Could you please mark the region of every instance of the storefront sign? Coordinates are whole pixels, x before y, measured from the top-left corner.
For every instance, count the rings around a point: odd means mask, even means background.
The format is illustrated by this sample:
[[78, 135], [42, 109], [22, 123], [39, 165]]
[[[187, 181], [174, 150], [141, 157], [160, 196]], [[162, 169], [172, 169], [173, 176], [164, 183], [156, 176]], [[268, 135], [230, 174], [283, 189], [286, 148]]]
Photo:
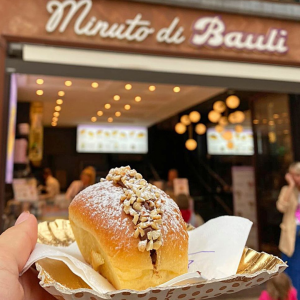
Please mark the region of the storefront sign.
[[[77, 2], [74, 0], [65, 0], [64, 2], [54, 1], [47, 2], [47, 10], [51, 15], [46, 25], [46, 31], [50, 33], [57, 30], [61, 33], [65, 32], [71, 21], [74, 17], [75, 21], [73, 28], [76, 35], [94, 36], [98, 35], [101, 38], [106, 38], [122, 40], [126, 40], [132, 42], [142, 42], [150, 36], [154, 34], [156, 30], [152, 26], [151, 21], [143, 19], [142, 13], [137, 14], [133, 19], [127, 19], [122, 23], [110, 23], [105, 20], [98, 20], [95, 16], [89, 17], [88, 16], [92, 9], [92, 0], [81, 0]], [[227, 31], [226, 25], [219, 15], [209, 17], [200, 17], [194, 24], [192, 28], [192, 35], [190, 39], [190, 43], [197, 47], [207, 46], [217, 48], [222, 46], [231, 49], [253, 51], [263, 51], [281, 54], [287, 52], [288, 48], [286, 45], [287, 31], [279, 29], [272, 29], [267, 33], [258, 35], [250, 32], [234, 31]], [[171, 44], [181, 44], [186, 41], [186, 36], [191, 34], [180, 25], [180, 19], [176, 16], [169, 26], [158, 30], [155, 36], [157, 42]]]
[[95, 48], [104, 50], [169, 56], [263, 63], [293, 65], [300, 65], [300, 23], [291, 21], [200, 10], [131, 1], [88, 0], [36, 0], [13, 0], [20, 13], [16, 14], [9, 4], [9, 2], [0, 8], [0, 13], [6, 16], [6, 21], [0, 22], [0, 30], [3, 36], [10, 41], [38, 43], [70, 47]]

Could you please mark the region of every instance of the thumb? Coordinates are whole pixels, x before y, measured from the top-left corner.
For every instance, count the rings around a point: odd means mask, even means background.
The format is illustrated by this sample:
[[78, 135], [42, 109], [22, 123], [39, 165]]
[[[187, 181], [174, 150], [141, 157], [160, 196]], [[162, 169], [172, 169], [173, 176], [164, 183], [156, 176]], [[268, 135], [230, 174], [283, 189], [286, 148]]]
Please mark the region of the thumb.
[[7, 269], [14, 274], [19, 275], [26, 263], [31, 253], [35, 246], [37, 239], [37, 221], [35, 217], [28, 212], [23, 212], [19, 217], [16, 222], [15, 226], [9, 229], [3, 233], [0, 237], [0, 260], [4, 258], [7, 263], [6, 269]]

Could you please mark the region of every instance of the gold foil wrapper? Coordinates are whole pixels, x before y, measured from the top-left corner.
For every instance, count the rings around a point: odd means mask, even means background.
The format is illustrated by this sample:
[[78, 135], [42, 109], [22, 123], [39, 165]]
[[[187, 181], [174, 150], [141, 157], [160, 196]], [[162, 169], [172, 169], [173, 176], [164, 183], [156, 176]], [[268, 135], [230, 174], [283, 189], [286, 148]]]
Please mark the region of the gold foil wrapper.
[[[126, 299], [130, 299], [133, 296], [143, 297], [143, 300], [154, 299], [150, 295], [159, 296], [159, 292], [161, 292], [160, 298], [167, 298], [170, 300], [176, 299], [184, 296], [180, 292], [185, 291], [187, 297], [189, 293], [193, 299], [194, 295], [198, 294], [200, 290], [206, 291], [204, 295], [196, 298], [199, 299], [206, 299], [221, 295], [221, 294], [237, 292], [243, 289], [255, 286], [262, 283], [275, 276], [286, 268], [286, 265], [278, 258], [266, 253], [260, 253], [249, 248], [245, 248], [238, 269], [237, 274], [229, 278], [222, 280], [210, 281], [205, 284], [188, 285], [187, 287], [177, 287], [149, 289], [143, 294], [132, 291], [116, 291], [113, 293], [109, 293], [109, 298], [116, 300], [122, 300], [126, 294]], [[41, 281], [41, 285], [58, 299], [64, 299], [68, 300], [71, 294], [82, 295], [82, 299], [93, 299], [97, 300], [103, 298], [95, 296], [94, 291], [79, 277], [71, 272], [71, 270], [63, 263], [59, 261], [48, 259], [43, 259], [36, 263], [37, 268]], [[38, 229], [38, 242], [43, 244], [57, 246], [67, 246], [75, 241], [69, 220], [57, 220], [52, 222], [44, 222], [39, 224]], [[214, 295], [210, 294], [215, 290], [219, 291]], [[170, 294], [170, 290], [172, 293], [171, 297], [166, 297]], [[54, 294], [59, 292], [59, 296]]]

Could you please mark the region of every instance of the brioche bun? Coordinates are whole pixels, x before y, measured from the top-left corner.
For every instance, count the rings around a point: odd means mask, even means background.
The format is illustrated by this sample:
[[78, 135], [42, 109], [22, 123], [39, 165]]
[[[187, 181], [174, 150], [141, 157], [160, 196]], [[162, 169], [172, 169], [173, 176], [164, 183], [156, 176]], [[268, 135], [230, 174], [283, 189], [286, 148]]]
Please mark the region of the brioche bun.
[[[124, 212], [124, 205], [120, 199], [124, 196], [124, 188], [112, 180], [105, 180], [87, 188], [76, 196], [69, 207], [69, 219], [79, 248], [84, 258], [92, 267], [106, 278], [117, 289], [123, 289], [142, 290], [159, 285], [187, 272], [188, 266], [188, 236], [185, 223], [175, 202], [166, 194], [157, 188], [150, 185], [156, 192], [161, 202], [161, 221], [159, 230], [161, 245], [158, 249], [149, 251], [139, 251], [140, 238], [135, 237], [136, 226], [131, 215]], [[152, 258], [155, 251], [155, 259]]]

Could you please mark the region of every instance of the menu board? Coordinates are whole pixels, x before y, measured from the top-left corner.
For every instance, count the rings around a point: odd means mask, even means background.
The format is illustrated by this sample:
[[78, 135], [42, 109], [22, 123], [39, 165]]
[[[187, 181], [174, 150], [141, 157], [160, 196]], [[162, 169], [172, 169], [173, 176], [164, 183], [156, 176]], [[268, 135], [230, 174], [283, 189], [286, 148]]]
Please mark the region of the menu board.
[[244, 128], [242, 132], [237, 132], [233, 129], [225, 129], [221, 132], [217, 132], [214, 127], [207, 130], [207, 140], [208, 154], [215, 155], [254, 155], [254, 147], [253, 134], [252, 130], [248, 128]]
[[77, 127], [77, 152], [82, 153], [148, 153], [148, 132], [146, 127], [129, 127], [97, 125], [81, 125]]

